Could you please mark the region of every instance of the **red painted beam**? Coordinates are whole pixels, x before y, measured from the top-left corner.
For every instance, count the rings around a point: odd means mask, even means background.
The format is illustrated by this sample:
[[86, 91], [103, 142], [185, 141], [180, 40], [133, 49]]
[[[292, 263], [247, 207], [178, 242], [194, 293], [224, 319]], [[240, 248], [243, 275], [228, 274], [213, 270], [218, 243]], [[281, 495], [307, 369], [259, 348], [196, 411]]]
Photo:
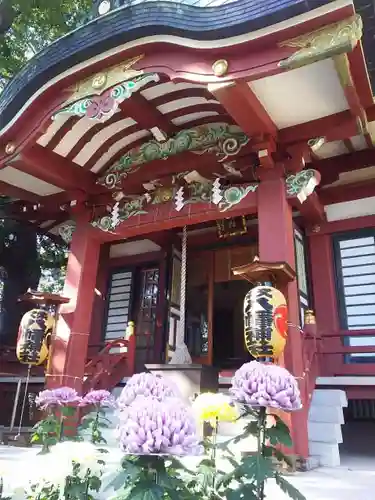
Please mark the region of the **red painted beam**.
[[52, 151], [36, 144], [30, 148], [26, 149], [8, 163], [11, 166], [38, 178], [48, 183], [58, 187], [64, 190], [69, 190], [80, 189], [87, 192], [97, 192], [96, 178], [94, 174], [86, 171], [65, 158], [60, 156]]
[[375, 329], [368, 329], [364, 330], [342, 330], [334, 331], [330, 330], [326, 332], [323, 333], [324, 337], [336, 337], [340, 338], [346, 336], [375, 336]]
[[354, 183], [325, 188], [320, 190], [319, 196], [323, 203], [326, 205], [361, 199], [375, 196], [375, 180], [374, 179], [366, 181], [358, 183]]
[[308, 196], [306, 200], [302, 203], [296, 198], [292, 198], [290, 201], [293, 207], [295, 207], [300, 213], [303, 218], [310, 223], [315, 224], [322, 222], [326, 220], [326, 214], [325, 216], [324, 206], [321, 201], [317, 193], [315, 192]]
[[354, 51], [349, 52], [347, 56], [349, 61], [351, 75], [361, 104], [365, 109], [374, 105], [373, 96], [369, 76], [366, 70], [365, 56], [363, 50], [362, 44], [360, 41], [353, 50]]
[[96, 232], [102, 233], [102, 238], [107, 241], [116, 240], [120, 238], [127, 238], [175, 228], [180, 228], [185, 225], [190, 225], [236, 216], [256, 213], [257, 207], [257, 197], [256, 193], [249, 193], [242, 201], [229, 210], [221, 212], [217, 206], [211, 203], [200, 203], [187, 205], [179, 212], [175, 210], [175, 206], [173, 202], [150, 206], [147, 214], [135, 216], [131, 217], [118, 226], [113, 234], [103, 232], [96, 228]]
[[292, 144], [309, 140], [313, 138], [325, 136], [328, 141], [339, 140], [359, 134], [357, 122], [354, 116], [353, 118], [351, 111], [344, 111], [333, 115], [290, 127], [285, 128], [279, 131], [278, 142], [282, 144]]
[[368, 150], [358, 151], [348, 154], [334, 157], [322, 160], [314, 161], [311, 165], [311, 167], [319, 171], [321, 175], [320, 187], [335, 182], [338, 178], [340, 173], [368, 167], [375, 165], [375, 149], [366, 149]]
[[7, 196], [17, 199], [32, 202], [36, 202], [36, 203], [40, 202], [41, 198], [40, 196], [36, 194], [15, 186], [2, 181], [0, 181], [0, 194]]
[[246, 82], [241, 81], [231, 85], [219, 84], [209, 87], [214, 96], [220, 101], [223, 106], [247, 135], [250, 137], [260, 134], [264, 134], [275, 138], [277, 134], [277, 128], [264, 108], [254, 93]]
[[341, 220], [330, 222], [326, 222], [319, 224], [319, 227], [311, 230], [307, 229], [307, 233], [314, 239], [314, 236], [327, 235], [339, 232], [344, 232], [356, 230], [366, 228], [371, 228], [375, 227], [375, 215], [370, 215], [368, 216], [358, 217], [349, 219]]
[[138, 123], [141, 129], [149, 130], [154, 127], [157, 127], [163, 131], [169, 136], [178, 131], [178, 129], [173, 123], [146, 99], [139, 93], [134, 95], [129, 99], [124, 100], [120, 105], [120, 107], [123, 112], [124, 117], [131, 117]]

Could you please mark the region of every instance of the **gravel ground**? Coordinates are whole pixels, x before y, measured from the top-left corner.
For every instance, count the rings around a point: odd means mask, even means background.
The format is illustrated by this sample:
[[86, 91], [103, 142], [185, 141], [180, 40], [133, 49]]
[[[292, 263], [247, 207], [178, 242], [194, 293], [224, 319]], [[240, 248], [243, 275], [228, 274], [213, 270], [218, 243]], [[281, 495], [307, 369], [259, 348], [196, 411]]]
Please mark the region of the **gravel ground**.
[[[375, 500], [375, 457], [348, 456], [344, 458], [342, 466], [334, 469], [324, 468], [304, 473], [299, 473], [287, 478], [306, 496], [307, 500], [352, 500], [356, 498], [363, 500]], [[35, 448], [31, 449], [0, 446], [0, 469], [8, 471], [7, 478], [12, 485], [18, 485], [25, 470], [29, 474], [36, 465], [33, 457], [36, 452]], [[273, 500], [283, 500], [287, 498], [276, 486], [270, 484], [267, 489], [269, 498]], [[121, 456], [116, 450], [105, 456], [115, 469]], [[108, 500], [110, 495], [106, 492], [102, 498]]]

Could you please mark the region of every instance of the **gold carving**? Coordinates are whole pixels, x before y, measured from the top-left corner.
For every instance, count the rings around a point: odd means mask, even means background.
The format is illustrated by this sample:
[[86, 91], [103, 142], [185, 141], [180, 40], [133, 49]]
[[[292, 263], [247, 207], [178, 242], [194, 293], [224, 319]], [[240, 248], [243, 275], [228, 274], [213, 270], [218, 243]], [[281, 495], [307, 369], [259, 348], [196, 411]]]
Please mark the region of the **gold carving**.
[[363, 25], [360, 15], [356, 15], [343, 21], [326, 26], [314, 32], [291, 39], [281, 43], [280, 46], [285, 47], [289, 47], [298, 49], [296, 52], [286, 59], [279, 62], [279, 67], [286, 69], [293, 69], [344, 53], [352, 51], [362, 37]]
[[102, 94], [105, 90], [114, 86], [121, 82], [131, 79], [144, 73], [142, 70], [135, 70], [131, 68], [142, 59], [143, 59], [144, 55], [139, 55], [120, 64], [111, 67], [106, 70], [88, 78], [78, 83], [69, 89], [71, 93], [70, 98], [63, 104], [65, 106], [78, 100], [88, 96]]
[[92, 81], [92, 88], [96, 90], [98, 89], [102, 89], [105, 85], [107, 81], [107, 75], [104, 73], [102, 73], [95, 76]]
[[16, 148], [14, 144], [10, 142], [6, 144], [5, 149], [5, 153], [8, 155], [10, 155], [14, 153]]
[[314, 312], [311, 310], [305, 310], [304, 315], [304, 324], [316, 324], [316, 320]]
[[212, 69], [214, 73], [215, 76], [220, 77], [224, 76], [227, 72], [228, 70], [228, 66], [229, 66], [227, 61], [223, 59], [219, 59], [221, 60], [217, 60], [212, 66]]

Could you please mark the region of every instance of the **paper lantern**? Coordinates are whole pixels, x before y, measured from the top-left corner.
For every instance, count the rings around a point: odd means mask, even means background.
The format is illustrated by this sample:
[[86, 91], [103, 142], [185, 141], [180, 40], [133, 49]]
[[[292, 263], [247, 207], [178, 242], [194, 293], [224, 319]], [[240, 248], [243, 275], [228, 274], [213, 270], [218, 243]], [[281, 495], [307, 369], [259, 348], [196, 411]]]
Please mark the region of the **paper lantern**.
[[287, 336], [287, 309], [286, 300], [283, 294], [278, 290], [270, 286], [257, 286], [251, 290], [247, 294], [244, 301], [244, 331], [246, 348], [253, 357], [258, 358], [269, 358], [276, 360], [283, 352], [285, 347]]
[[54, 320], [53, 316], [43, 309], [33, 309], [24, 314], [19, 328], [16, 352], [18, 360], [23, 364], [36, 365], [40, 365], [47, 359], [49, 350], [48, 344], [49, 338], [53, 331], [54, 325]]

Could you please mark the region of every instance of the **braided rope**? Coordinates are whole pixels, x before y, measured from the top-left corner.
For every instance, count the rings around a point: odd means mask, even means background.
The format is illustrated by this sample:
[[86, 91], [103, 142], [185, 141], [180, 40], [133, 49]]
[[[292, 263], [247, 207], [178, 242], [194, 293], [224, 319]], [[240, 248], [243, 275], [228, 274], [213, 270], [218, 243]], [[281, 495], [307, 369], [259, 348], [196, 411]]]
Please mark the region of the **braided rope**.
[[192, 360], [188, 349], [185, 343], [185, 334], [186, 312], [186, 296], [187, 274], [187, 228], [185, 225], [183, 229], [182, 240], [181, 267], [180, 296], [180, 317], [177, 334], [176, 343], [176, 349], [171, 357], [170, 364], [191, 364]]
[[183, 226], [182, 243], [181, 266], [180, 298], [180, 312], [179, 335], [179, 344], [183, 344], [185, 339], [186, 307], [186, 295], [187, 273], [187, 226]]

